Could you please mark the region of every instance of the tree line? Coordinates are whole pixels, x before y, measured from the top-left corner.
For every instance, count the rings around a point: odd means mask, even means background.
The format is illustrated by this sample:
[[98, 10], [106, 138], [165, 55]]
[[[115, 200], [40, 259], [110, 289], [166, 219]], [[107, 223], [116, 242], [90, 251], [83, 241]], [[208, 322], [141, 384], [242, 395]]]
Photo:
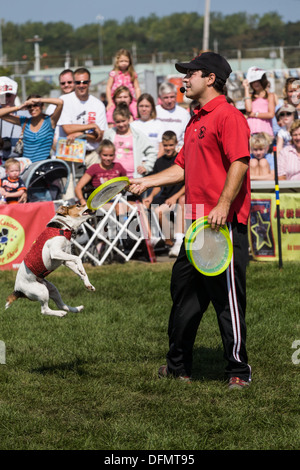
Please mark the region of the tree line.
[[[204, 17], [196, 13], [176, 13], [163, 17], [159, 17], [154, 14], [135, 20], [131, 17], [127, 17], [121, 22], [112, 19], [106, 21], [102, 24], [96, 23], [89, 24], [76, 28], [65, 22], [52, 22], [46, 23], [29, 21], [23, 24], [16, 24], [12, 22], [2, 22], [2, 36], [3, 52], [8, 62], [17, 61], [27, 61], [28, 68], [32, 68], [34, 57], [34, 50], [32, 42], [28, 41], [37, 36], [42, 39], [40, 43], [41, 67], [62, 67], [67, 51], [70, 55], [72, 64], [81, 63], [88, 59], [93, 60], [95, 65], [99, 64], [100, 43], [102, 43], [104, 64], [111, 64], [115, 52], [121, 47], [131, 50], [136, 50], [137, 60], [141, 62], [148, 62], [154, 55], [161, 60], [185, 60], [201, 51], [204, 25]], [[300, 21], [285, 23], [277, 12], [272, 12], [261, 15], [242, 12], [229, 15], [211, 12], [210, 17], [210, 50], [218, 48], [218, 52], [228, 56], [230, 51], [266, 47], [292, 46], [299, 45], [299, 39]], [[296, 62], [299, 56], [297, 49], [286, 58], [289, 67], [299, 66]]]

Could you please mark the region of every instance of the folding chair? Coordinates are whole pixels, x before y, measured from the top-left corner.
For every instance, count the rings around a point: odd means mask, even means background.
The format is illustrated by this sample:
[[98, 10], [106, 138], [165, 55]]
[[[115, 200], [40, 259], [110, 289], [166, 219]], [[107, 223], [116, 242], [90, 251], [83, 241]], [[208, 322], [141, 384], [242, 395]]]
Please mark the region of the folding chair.
[[[126, 261], [130, 260], [142, 241], [146, 241], [148, 251], [151, 263], [156, 261], [154, 251], [149, 247], [149, 243], [147, 227], [142, 209], [138, 204], [130, 204], [120, 193], [110, 206], [108, 210], [102, 207], [98, 209], [96, 215], [83, 224], [83, 229], [85, 233], [92, 233], [87, 242], [83, 247], [75, 238], [71, 239], [74, 244], [80, 251], [79, 257], [82, 258], [85, 256], [89, 257], [96, 265], [102, 265], [111, 253], [115, 252], [119, 255]], [[123, 203], [127, 209], [127, 218], [123, 220], [117, 220], [115, 209], [117, 204]], [[116, 236], [111, 240], [103, 235], [104, 229], [108, 224], [116, 228]], [[100, 258], [96, 256], [95, 249], [100, 240], [107, 245], [106, 250]], [[133, 245], [128, 253], [121, 249], [123, 242], [124, 236], [129, 238], [133, 241]], [[136, 227], [139, 226], [139, 235], [130, 225], [134, 218], [136, 218]]]

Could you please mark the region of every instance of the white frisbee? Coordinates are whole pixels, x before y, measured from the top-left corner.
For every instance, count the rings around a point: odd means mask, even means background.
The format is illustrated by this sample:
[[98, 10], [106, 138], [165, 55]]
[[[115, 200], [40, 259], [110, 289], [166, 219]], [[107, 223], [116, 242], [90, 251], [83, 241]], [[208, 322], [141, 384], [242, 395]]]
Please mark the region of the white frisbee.
[[108, 180], [104, 183], [94, 190], [90, 195], [87, 201], [87, 207], [91, 210], [96, 210], [103, 206], [129, 185], [129, 181], [128, 177], [119, 177]]
[[185, 241], [185, 245], [187, 256], [192, 265], [201, 273], [207, 276], [215, 276], [220, 274], [226, 270], [230, 263], [232, 257], [233, 249], [228, 229], [227, 227], [221, 227], [218, 231], [212, 230], [210, 225], [207, 221], [207, 216], [200, 219], [197, 219], [189, 228], [186, 234]]

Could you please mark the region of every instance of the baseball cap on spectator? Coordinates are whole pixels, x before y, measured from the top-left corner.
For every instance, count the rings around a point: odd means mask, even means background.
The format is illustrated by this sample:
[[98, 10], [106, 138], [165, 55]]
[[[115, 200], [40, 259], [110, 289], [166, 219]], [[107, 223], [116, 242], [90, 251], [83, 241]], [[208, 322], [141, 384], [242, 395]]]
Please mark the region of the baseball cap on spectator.
[[295, 113], [296, 109], [293, 105], [286, 103], [287, 104], [283, 104], [276, 112], [277, 119], [282, 112], [286, 112]]
[[266, 71], [260, 68], [253, 66], [248, 69], [246, 78], [249, 83], [253, 83], [252, 82], [261, 80], [262, 76], [266, 73]]
[[5, 76], [1, 76], [0, 79], [0, 95], [2, 95], [8, 93], [16, 95], [17, 93], [18, 86], [17, 82], [16, 82], [8, 77]]
[[185, 73], [189, 70], [205, 70], [209, 72], [214, 73], [217, 77], [226, 81], [232, 71], [231, 67], [224, 57], [216, 53], [212, 52], [204, 52], [190, 61], [189, 63], [176, 63], [175, 66], [176, 70], [181, 73]]

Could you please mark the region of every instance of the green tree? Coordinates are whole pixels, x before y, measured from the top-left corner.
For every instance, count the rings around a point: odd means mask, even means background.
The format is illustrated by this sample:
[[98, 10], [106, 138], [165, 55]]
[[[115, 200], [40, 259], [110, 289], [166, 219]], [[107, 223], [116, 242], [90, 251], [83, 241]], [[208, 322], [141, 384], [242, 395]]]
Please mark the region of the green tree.
[[[101, 28], [105, 64], [110, 64], [117, 50], [123, 47], [132, 51], [132, 45], [136, 44], [139, 60], [148, 61], [153, 53], [163, 53], [164, 60], [179, 59], [187, 59], [202, 49], [204, 17], [195, 12], [190, 13], [176, 13], [162, 17], [153, 14], [135, 21], [133, 17], [127, 17], [120, 23], [114, 20], [106, 20]], [[23, 24], [5, 23], [2, 28], [3, 48], [4, 53], [9, 61], [20, 61], [26, 59], [28, 69], [32, 69], [34, 62], [34, 51], [33, 42], [26, 42], [38, 35], [42, 40], [40, 44], [41, 62], [41, 67], [54, 66], [63, 66], [65, 55], [68, 50], [72, 61], [81, 64], [88, 58], [93, 59], [95, 64], [99, 64], [99, 23], [87, 24], [75, 29], [69, 24], [61, 21], [56, 23], [52, 22], [45, 23], [28, 21]], [[290, 22], [286, 24], [278, 13], [272, 11], [263, 15], [240, 12], [228, 15], [213, 11], [210, 15], [210, 49], [214, 49], [214, 42], [217, 41], [219, 52], [240, 49], [287, 45], [296, 45], [299, 41], [299, 22]]]
[[[26, 83], [26, 92], [27, 96], [34, 94], [37, 94], [43, 97], [48, 96], [49, 96], [51, 90], [55, 88], [54, 86], [43, 80], [39, 81], [33, 81], [27, 78]], [[19, 88], [20, 90], [20, 85]]]

